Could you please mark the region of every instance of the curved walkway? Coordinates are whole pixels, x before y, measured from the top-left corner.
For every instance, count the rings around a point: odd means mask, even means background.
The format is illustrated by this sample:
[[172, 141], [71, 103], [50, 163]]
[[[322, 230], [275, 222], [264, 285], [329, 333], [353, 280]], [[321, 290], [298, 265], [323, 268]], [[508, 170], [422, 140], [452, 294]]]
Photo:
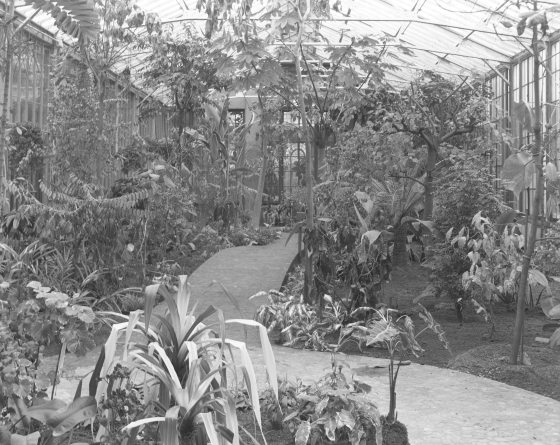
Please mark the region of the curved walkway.
[[[401, 369], [397, 384], [397, 404], [398, 418], [408, 427], [410, 442], [414, 445], [491, 445], [495, 444], [526, 445], [560, 445], [560, 403], [552, 399], [498, 382], [451, 370], [413, 363]], [[263, 301], [247, 301], [248, 297], [261, 290], [278, 289], [289, 265], [297, 252], [297, 239], [292, 239], [285, 247], [286, 233], [281, 239], [264, 247], [238, 247], [219, 252], [202, 265], [190, 277], [194, 298], [202, 310], [210, 303], [222, 309], [226, 318], [252, 318], [255, 310]], [[274, 346], [274, 350], [279, 376], [294, 380], [300, 377], [305, 383], [317, 379], [330, 370], [331, 354], [291, 349]], [[370, 396], [384, 414], [388, 411], [388, 395], [387, 360], [338, 354], [337, 360], [345, 362], [357, 378], [373, 387]], [[227, 331], [227, 336], [247, 341], [249, 351], [255, 361], [260, 389], [265, 383], [265, 374], [259, 345], [254, 330], [245, 331]], [[239, 302], [241, 311], [236, 309], [219, 285], [211, 284], [215, 281], [220, 282]], [[86, 368], [83, 358], [76, 358], [76, 375]], [[58, 388], [58, 398], [62, 391], [72, 398], [72, 389]], [[68, 356], [65, 368], [69, 367]], [[164, 311], [160, 306], [156, 311]]]
[[[288, 233], [282, 233], [281, 238], [265, 246], [247, 246], [235, 247], [219, 251], [200, 266], [195, 271], [188, 279], [191, 286], [192, 300], [198, 302], [198, 311], [202, 311], [211, 304], [223, 311], [225, 319], [244, 318], [253, 319], [256, 309], [265, 302], [266, 298], [260, 298], [249, 300], [247, 299], [261, 290], [280, 289], [287, 270], [297, 254], [298, 245], [297, 234], [291, 237], [287, 245]], [[256, 337], [247, 335], [243, 328], [233, 325], [229, 325], [227, 332], [229, 338], [246, 341], [250, 347], [256, 341]], [[163, 314], [166, 305], [160, 304], [153, 309], [155, 313]], [[239, 309], [235, 307], [232, 299], [236, 301]]]

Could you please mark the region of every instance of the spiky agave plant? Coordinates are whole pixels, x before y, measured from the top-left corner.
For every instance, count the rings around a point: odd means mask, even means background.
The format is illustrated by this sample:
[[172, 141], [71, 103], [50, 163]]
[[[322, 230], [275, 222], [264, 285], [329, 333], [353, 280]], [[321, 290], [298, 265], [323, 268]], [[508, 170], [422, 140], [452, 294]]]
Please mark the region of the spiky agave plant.
[[[113, 325], [111, 333], [104, 348], [102, 364], [98, 366], [96, 394], [98, 398], [104, 397], [107, 388], [103, 380], [114, 363], [117, 339], [120, 333], [125, 333], [125, 347], [122, 358], [126, 361], [129, 356], [133, 367], [151, 377], [149, 386], [155, 387], [159, 403], [165, 410], [165, 416], [145, 418], [131, 423], [126, 427], [133, 436], [140, 426], [152, 422], [164, 422], [164, 427], [160, 429], [162, 443], [173, 445], [181, 443], [208, 444], [239, 443], [238, 427], [232, 387], [228, 386], [227, 370], [233, 370], [234, 376], [241, 375], [248, 391], [257, 422], [262, 427], [256, 377], [251, 359], [244, 343], [225, 337], [226, 323], [238, 323], [258, 328], [269, 381], [277, 396], [277, 381], [274, 357], [265, 327], [253, 320], [224, 320], [222, 311], [211, 305], [199, 315], [195, 314], [196, 304], [190, 307], [191, 291], [186, 276], [180, 276], [176, 294], [169, 292], [161, 285], [148, 286], [146, 290], [146, 303], [143, 324], [141, 320], [142, 311], [136, 311], [127, 316], [115, 313], [103, 313], [107, 317], [123, 321]], [[157, 293], [163, 294], [166, 311], [164, 316], [152, 313]], [[144, 343], [129, 342], [134, 331], [142, 333]], [[218, 318], [217, 330], [206, 324], [209, 318], [216, 314]], [[205, 434], [199, 435], [198, 430], [204, 430]], [[150, 402], [147, 397], [143, 403]]]

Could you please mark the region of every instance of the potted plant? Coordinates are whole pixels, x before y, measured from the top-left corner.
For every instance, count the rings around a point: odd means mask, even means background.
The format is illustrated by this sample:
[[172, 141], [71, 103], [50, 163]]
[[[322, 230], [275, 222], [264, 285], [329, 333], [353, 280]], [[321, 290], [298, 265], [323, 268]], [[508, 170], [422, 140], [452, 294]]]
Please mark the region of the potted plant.
[[416, 334], [412, 318], [395, 310], [384, 307], [375, 311], [375, 316], [363, 323], [355, 323], [342, 329], [340, 345], [351, 339], [357, 340], [361, 345], [372, 346], [380, 344], [387, 348], [389, 355], [389, 413], [381, 418], [383, 433], [383, 443], [393, 445], [409, 445], [408, 434], [405, 426], [397, 420], [396, 401], [396, 384], [400, 369], [405, 362], [405, 358], [410, 355], [417, 356], [424, 351], [415, 339], [425, 331], [429, 329], [436, 333], [446, 349], [451, 350], [441, 327], [424, 307], [419, 304], [419, 316], [426, 323], [426, 327]]

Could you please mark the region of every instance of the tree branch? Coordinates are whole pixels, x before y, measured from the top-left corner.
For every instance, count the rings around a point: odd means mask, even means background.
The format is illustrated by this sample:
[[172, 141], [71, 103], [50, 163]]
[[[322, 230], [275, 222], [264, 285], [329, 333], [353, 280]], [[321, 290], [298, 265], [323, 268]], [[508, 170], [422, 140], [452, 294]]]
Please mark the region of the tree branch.
[[462, 83], [455, 88], [442, 102], [442, 104], [443, 104], [452, 97], [455, 93], [459, 91], [461, 87], [465, 84], [468, 78], [469, 77], [464, 77], [466, 78], [462, 79]]
[[329, 94], [330, 88], [332, 84], [335, 74], [346, 55], [350, 50], [355, 41], [353, 38], [350, 44], [345, 50], [337, 63], [333, 68], [333, 72], [332, 72], [326, 92], [324, 100], [322, 109], [320, 111], [322, 112], [326, 106], [327, 101]]
[[317, 104], [320, 108], [319, 107], [319, 111], [322, 115], [322, 109], [320, 105], [320, 99], [315, 83], [311, 74], [311, 70], [309, 68], [306, 57], [301, 44], [300, 45], [300, 50], [302, 57], [303, 60], [307, 70], [309, 78], [311, 82], [314, 92], [316, 98]]
[[415, 178], [411, 177], [407, 175], [402, 175], [390, 174], [389, 176], [393, 178], [400, 179], [407, 179], [415, 182], [419, 184], [423, 187], [425, 188], [425, 184], [421, 181]]
[[457, 128], [449, 132], [441, 138], [441, 142], [445, 142], [452, 138], [453, 137], [458, 135], [472, 133], [470, 132], [474, 131], [475, 127], [474, 125], [468, 126], [470, 127]]

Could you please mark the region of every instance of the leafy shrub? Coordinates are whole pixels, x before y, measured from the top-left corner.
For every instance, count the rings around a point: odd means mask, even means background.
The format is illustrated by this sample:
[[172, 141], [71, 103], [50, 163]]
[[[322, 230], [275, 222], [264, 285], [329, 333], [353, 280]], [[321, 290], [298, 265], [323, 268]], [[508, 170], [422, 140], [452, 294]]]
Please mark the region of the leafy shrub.
[[[32, 430], [38, 425], [31, 425], [31, 418], [41, 420], [34, 415], [30, 407], [34, 401], [47, 398], [46, 390], [49, 385], [56, 385], [57, 373], [38, 368], [43, 349], [50, 344], [60, 345], [60, 354], [64, 354], [66, 350], [82, 355], [94, 347], [93, 331], [96, 317], [86, 298], [78, 292], [72, 296], [43, 285], [37, 281], [30, 281], [31, 277], [39, 275], [52, 251], [36, 244], [18, 254], [5, 245], [0, 244], [2, 250], [0, 263], [4, 280], [0, 285], [0, 407], [16, 407], [9, 417], [0, 422], [8, 424], [13, 431], [22, 432]], [[55, 410], [62, 409], [63, 405], [57, 405]]]
[[[144, 396], [140, 387], [134, 383], [131, 369], [123, 364], [117, 363], [111, 372], [106, 376], [107, 386], [107, 393], [111, 397], [106, 397], [99, 403], [97, 420], [105, 427], [103, 433], [99, 435], [102, 443], [106, 445], [120, 445], [126, 443], [130, 433], [122, 429], [131, 422], [139, 420], [150, 414], [156, 415], [163, 414], [155, 402], [144, 404]], [[142, 441], [157, 441], [157, 426], [148, 424], [142, 432]]]
[[[450, 159], [451, 164], [437, 181], [435, 195], [434, 221], [441, 232], [445, 233], [450, 229], [470, 226], [473, 215], [480, 211], [493, 221], [508, 208], [503, 203], [501, 193], [495, 185], [495, 177], [481, 161], [472, 157], [458, 156], [452, 155]], [[467, 297], [461, 282], [461, 275], [469, 265], [469, 261], [465, 256], [466, 252], [461, 253], [445, 243], [439, 243], [433, 246], [433, 253], [431, 263], [433, 270], [433, 281], [439, 295], [449, 296], [455, 300]]]
[[541, 242], [538, 243], [535, 249], [534, 260], [533, 260], [537, 269], [544, 273], [548, 277], [560, 277], [560, 223], [556, 222], [549, 227], [546, 231]]
[[274, 230], [265, 228], [256, 229], [252, 228], [236, 228], [225, 237], [233, 246], [247, 246], [251, 245], [262, 246], [269, 244], [280, 237]]
[[15, 282], [13, 286], [10, 282], [5, 281], [3, 291], [6, 295], [7, 304], [5, 309], [8, 313], [9, 325], [17, 339], [24, 341], [33, 341], [40, 345], [45, 346], [51, 343], [63, 344], [71, 352], [83, 355], [95, 346], [92, 331], [96, 317], [91, 307], [84, 305], [85, 301], [77, 294], [72, 298], [62, 292], [43, 286], [39, 281], [30, 281], [26, 284]]
[[287, 278], [281, 289], [281, 292], [286, 295], [291, 295], [299, 297], [303, 294], [304, 278], [305, 271], [303, 265], [297, 264], [293, 270], [288, 272]]
[[443, 243], [439, 243], [433, 247], [433, 257], [430, 261], [429, 264], [433, 271], [431, 278], [433, 284], [436, 291], [436, 296], [450, 298], [456, 301], [460, 298], [467, 298], [467, 292], [463, 287], [461, 278], [463, 273], [470, 265], [470, 261], [466, 255], [467, 253], [464, 249], [460, 249]]
[[267, 328], [267, 332], [278, 336], [281, 343], [285, 346], [298, 347], [322, 351], [333, 351], [337, 345], [329, 343], [331, 339], [338, 337], [341, 327], [353, 314], [349, 315], [341, 303], [333, 301], [331, 297], [325, 296], [325, 305], [320, 318], [314, 306], [303, 302], [303, 295], [297, 297], [273, 290], [267, 292], [263, 291], [251, 296], [250, 299], [264, 297], [268, 298], [268, 304], [261, 305], [256, 312], [255, 319]]
[[[86, 69], [80, 69], [78, 75], [74, 77], [65, 73], [55, 73], [60, 80], [52, 91], [52, 100], [49, 100], [48, 127], [50, 138], [56, 148], [52, 164], [54, 177], [62, 181], [72, 175], [86, 182], [93, 181], [99, 168], [101, 174], [105, 170], [113, 170], [112, 166], [111, 145], [105, 141], [114, 140], [114, 119], [109, 119], [109, 107], [105, 107], [107, 114], [104, 118], [104, 130], [105, 142], [99, 140], [98, 115], [99, 100], [96, 87], [93, 83]], [[54, 63], [53, 68], [64, 66], [64, 62], [60, 64]]]
[[9, 158], [10, 164], [10, 170], [13, 177], [18, 176], [25, 176], [29, 178], [32, 172], [36, 174], [42, 167], [43, 158], [47, 153], [47, 149], [44, 142], [42, 132], [40, 128], [31, 123], [26, 123], [15, 126], [9, 131], [9, 138], [10, 154]]
[[376, 405], [366, 399], [363, 394], [365, 386], [354, 380], [349, 381], [342, 371], [342, 367], [333, 358], [331, 371], [318, 381], [311, 385], [302, 387], [296, 395], [297, 404], [295, 409], [289, 406], [290, 411], [283, 420], [295, 434], [295, 444], [300, 445], [324, 443], [346, 440], [355, 445], [365, 442], [369, 444], [371, 439], [375, 438], [377, 443], [381, 443], [381, 419]]
[[[494, 331], [493, 316], [493, 304], [496, 300], [511, 304], [517, 296], [522, 267], [525, 242], [521, 226], [516, 222], [507, 224], [499, 231], [492, 223], [489, 218], [483, 217], [480, 211], [472, 219], [472, 228], [462, 227], [455, 237], [451, 228], [448, 232], [446, 238], [447, 242], [468, 258], [469, 264], [465, 269], [461, 277], [462, 284], [468, 295], [478, 312], [483, 314], [486, 320], [492, 323], [491, 337]], [[529, 290], [526, 303], [532, 308], [539, 300], [533, 296], [540, 295], [550, 296], [551, 291], [546, 276], [540, 271], [535, 268], [530, 268], [528, 278]]]
[[480, 160], [480, 157], [452, 156], [448, 159], [451, 164], [439, 178], [436, 183], [436, 190], [434, 198], [434, 221], [442, 233], [446, 233], [452, 227], [457, 228], [470, 225], [473, 215], [480, 211], [487, 217], [494, 221], [507, 207], [503, 204], [502, 193], [496, 186], [496, 178]]
[[275, 395], [273, 390], [269, 388], [261, 393], [261, 410], [265, 418], [269, 420], [273, 429], [282, 429], [284, 425], [284, 418], [291, 413], [296, 411], [300, 402], [298, 399], [298, 394], [301, 390], [302, 385], [299, 381], [295, 384], [286, 379], [279, 381], [278, 388], [278, 397]]

